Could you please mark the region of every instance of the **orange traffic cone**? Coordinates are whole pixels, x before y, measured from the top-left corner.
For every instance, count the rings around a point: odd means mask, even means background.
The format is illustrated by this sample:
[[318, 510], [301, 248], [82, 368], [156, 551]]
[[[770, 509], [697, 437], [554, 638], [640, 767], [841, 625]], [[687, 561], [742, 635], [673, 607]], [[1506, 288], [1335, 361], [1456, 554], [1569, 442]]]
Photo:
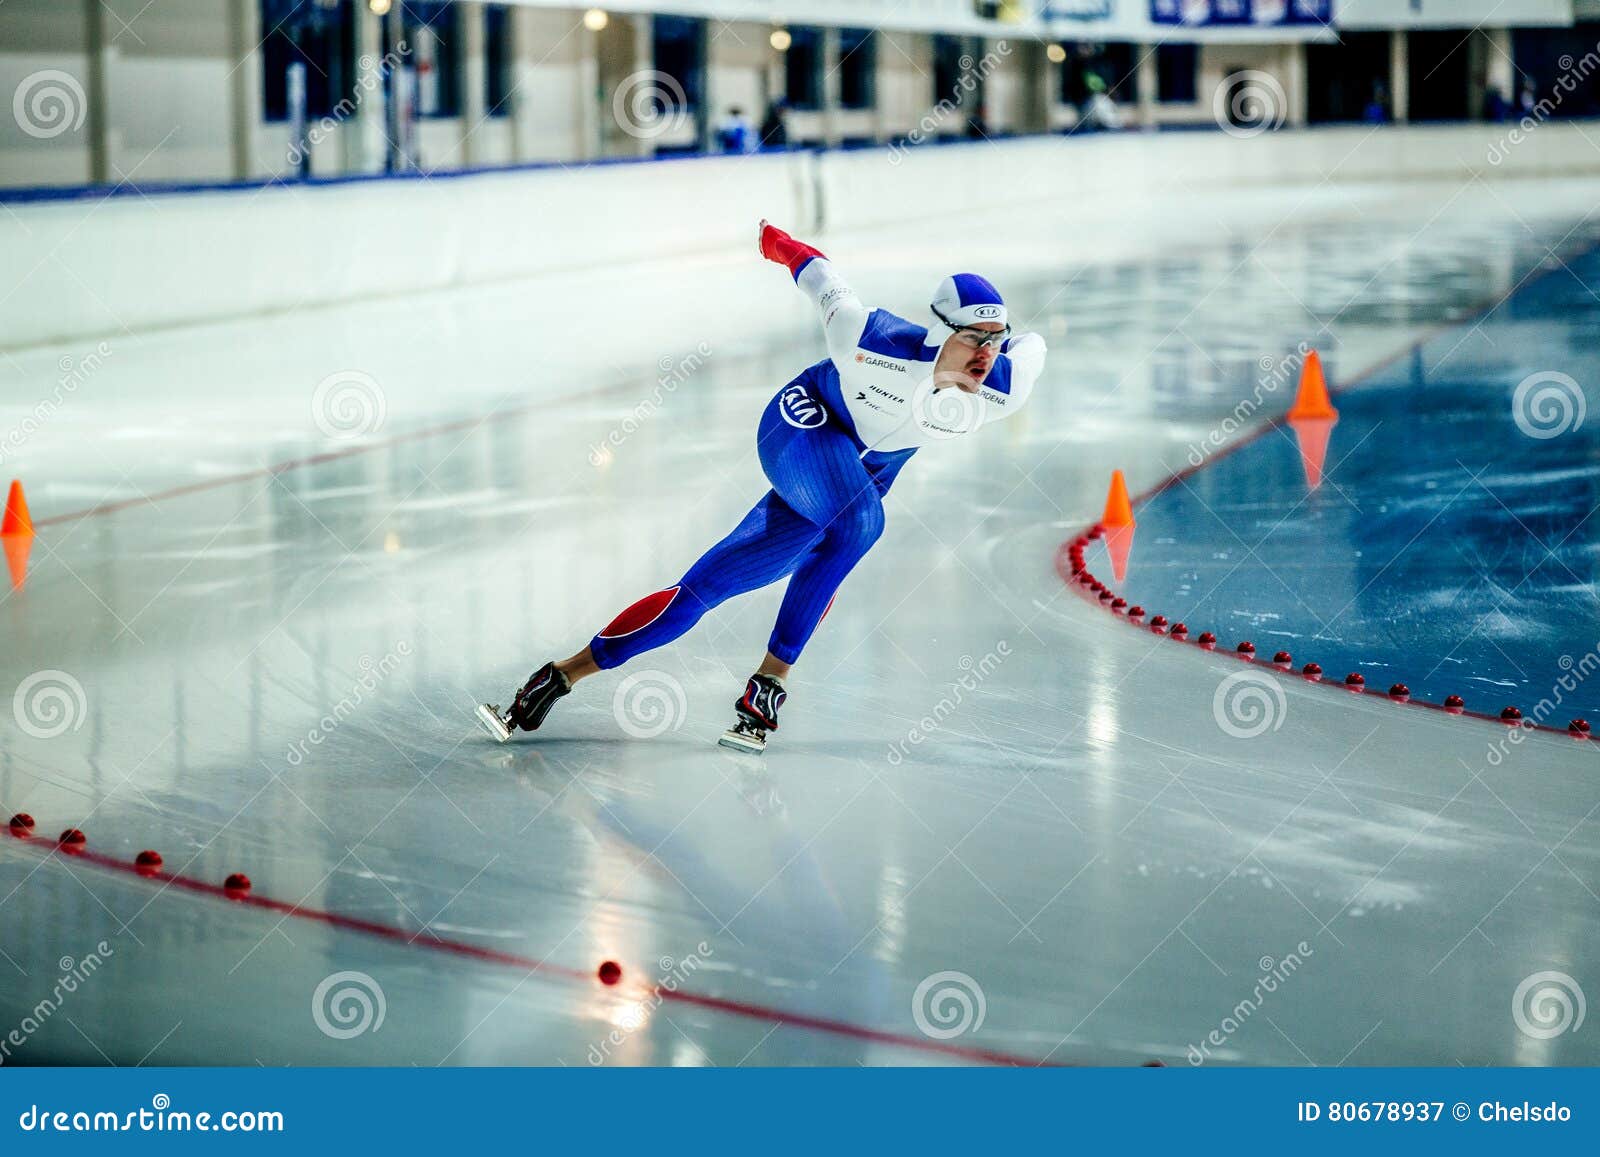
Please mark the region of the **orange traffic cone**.
[[10, 487], [3, 518], [0, 522], [0, 535], [33, 534], [33, 526], [20, 481], [13, 480]]
[[1308, 490], [1315, 491], [1321, 484], [1331, 431], [1338, 421], [1338, 412], [1331, 404], [1319, 356], [1313, 349], [1308, 355], [1302, 370], [1296, 399], [1287, 416], [1287, 422], [1296, 437]]
[[1101, 523], [1104, 529], [1105, 545], [1112, 564], [1114, 580], [1120, 584], [1125, 580], [1134, 532], [1136, 526], [1124, 477], [1122, 470], [1114, 470]]
[[1296, 399], [1288, 414], [1289, 420], [1316, 419], [1337, 419], [1339, 413], [1331, 404], [1319, 355], [1315, 350], [1310, 350], [1302, 368]]
[[1123, 473], [1120, 469], [1113, 471], [1101, 525], [1108, 529], [1115, 527], [1131, 527], [1136, 526]]
[[14, 479], [9, 490], [3, 517], [0, 521], [0, 545], [2, 545], [13, 589], [22, 590], [26, 577], [27, 565], [33, 541], [33, 526], [20, 481]]

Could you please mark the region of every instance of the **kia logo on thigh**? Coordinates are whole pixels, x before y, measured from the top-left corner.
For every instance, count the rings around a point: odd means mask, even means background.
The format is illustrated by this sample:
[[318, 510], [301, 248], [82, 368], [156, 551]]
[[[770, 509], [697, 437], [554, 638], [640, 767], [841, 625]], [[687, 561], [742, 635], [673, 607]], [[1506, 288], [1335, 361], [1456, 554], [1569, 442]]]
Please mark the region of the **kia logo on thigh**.
[[799, 428], [815, 428], [824, 425], [827, 419], [826, 411], [809, 393], [803, 385], [791, 385], [784, 390], [780, 396], [780, 411], [785, 421], [792, 426]]

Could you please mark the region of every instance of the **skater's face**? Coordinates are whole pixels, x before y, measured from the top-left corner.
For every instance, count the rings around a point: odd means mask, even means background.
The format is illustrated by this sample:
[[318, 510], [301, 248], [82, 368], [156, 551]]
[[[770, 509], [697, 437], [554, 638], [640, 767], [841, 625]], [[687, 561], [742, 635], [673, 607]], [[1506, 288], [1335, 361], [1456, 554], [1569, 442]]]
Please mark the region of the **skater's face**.
[[966, 392], [976, 393], [991, 369], [999, 345], [987, 335], [1004, 333], [1006, 327], [1000, 323], [984, 322], [955, 330], [942, 346], [935, 368], [935, 380], [955, 385]]

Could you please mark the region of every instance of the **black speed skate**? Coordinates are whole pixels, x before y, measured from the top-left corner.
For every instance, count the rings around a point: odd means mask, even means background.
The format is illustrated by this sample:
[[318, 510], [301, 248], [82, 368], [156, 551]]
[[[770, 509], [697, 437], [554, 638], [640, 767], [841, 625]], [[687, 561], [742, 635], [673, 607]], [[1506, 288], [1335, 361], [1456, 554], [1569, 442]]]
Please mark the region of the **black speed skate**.
[[737, 750], [758, 753], [765, 751], [767, 732], [778, 729], [777, 714], [787, 694], [780, 680], [770, 675], [757, 674], [750, 677], [744, 696], [734, 704], [739, 717], [734, 727], [725, 732], [719, 740], [720, 745]]
[[515, 729], [536, 730], [542, 723], [556, 700], [570, 692], [571, 684], [566, 675], [557, 669], [553, 662], [547, 662], [532, 675], [516, 696], [511, 707], [504, 711], [495, 704], [483, 704], [478, 707], [476, 715], [480, 723], [491, 736], [501, 743], [507, 742]]

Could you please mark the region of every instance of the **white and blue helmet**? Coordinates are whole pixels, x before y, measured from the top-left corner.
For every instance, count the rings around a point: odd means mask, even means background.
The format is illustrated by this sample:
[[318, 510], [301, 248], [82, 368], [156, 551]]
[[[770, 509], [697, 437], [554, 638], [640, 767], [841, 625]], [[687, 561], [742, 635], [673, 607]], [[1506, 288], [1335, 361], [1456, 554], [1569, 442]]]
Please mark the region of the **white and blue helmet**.
[[947, 326], [962, 327], [985, 323], [1008, 325], [1007, 309], [999, 292], [988, 279], [972, 273], [959, 273], [945, 278], [938, 287], [931, 302], [931, 308], [936, 318]]

